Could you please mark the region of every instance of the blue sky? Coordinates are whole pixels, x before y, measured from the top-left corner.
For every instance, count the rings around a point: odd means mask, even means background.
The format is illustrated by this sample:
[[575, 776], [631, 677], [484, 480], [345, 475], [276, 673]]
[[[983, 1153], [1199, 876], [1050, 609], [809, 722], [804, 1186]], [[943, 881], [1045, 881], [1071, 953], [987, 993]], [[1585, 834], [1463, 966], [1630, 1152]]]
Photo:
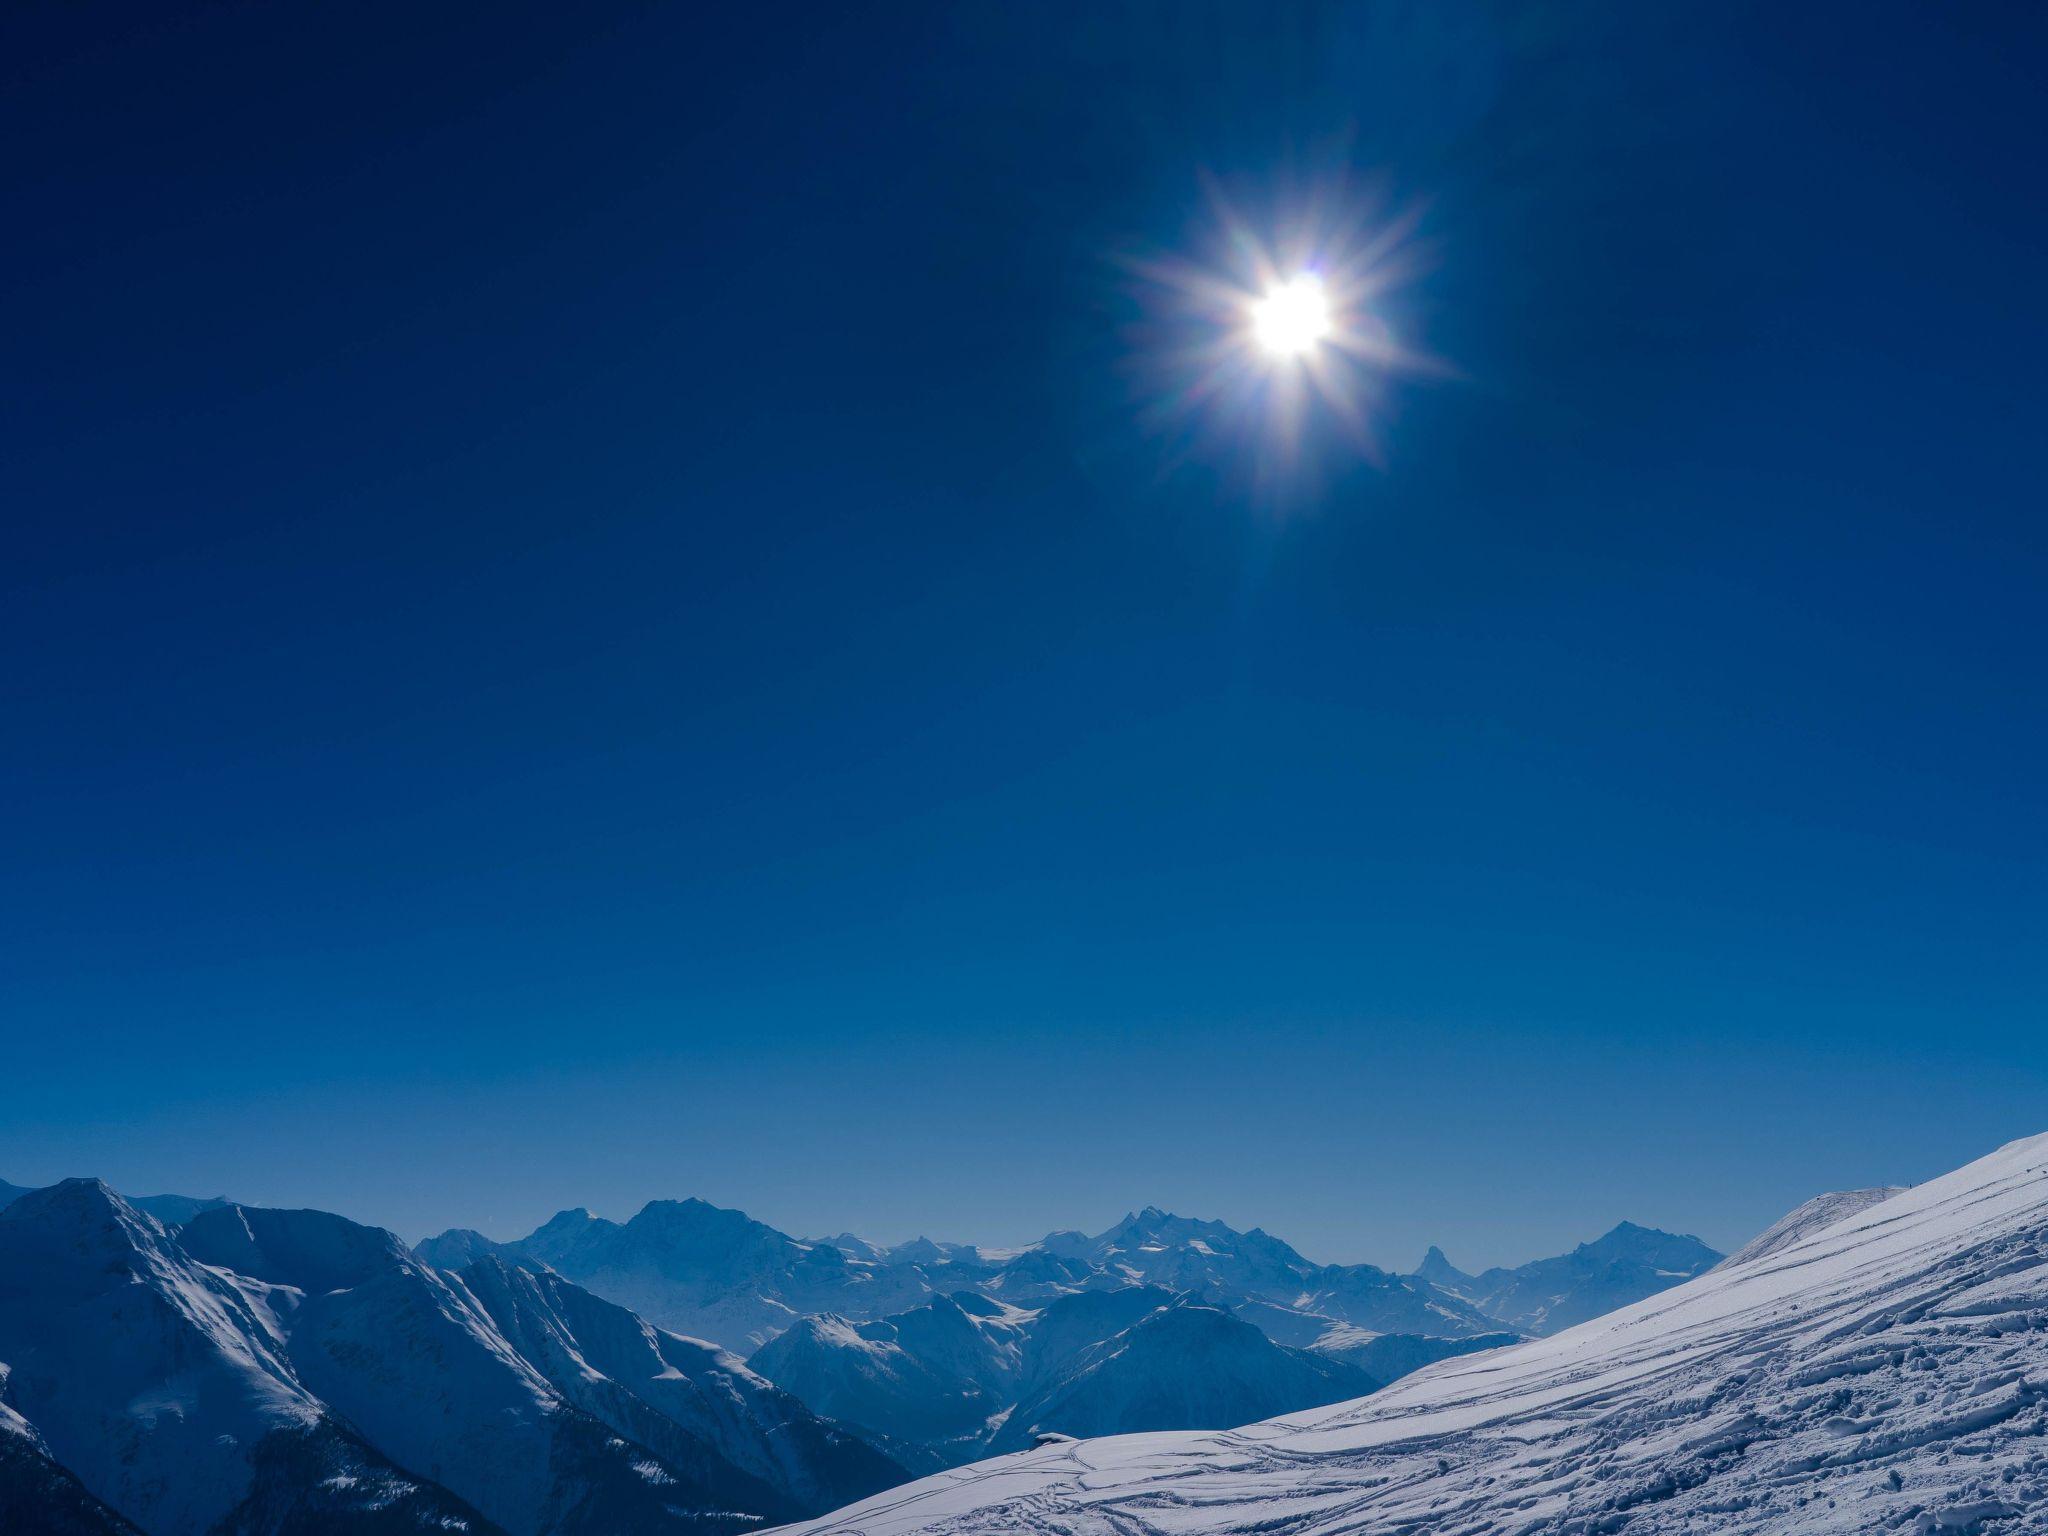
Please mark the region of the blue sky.
[[[1816, 1189], [1922, 1178], [2048, 1123], [2041, 494], [2043, 16], [2025, 7], [1475, 6], [888, 7], [873, 15], [698, 8], [34, 11], [6, 22], [5, 412], [0, 412], [0, 805], [0, 1173], [326, 1206], [416, 1235], [458, 1223], [509, 1236], [572, 1204], [623, 1215], [649, 1197], [697, 1194], [790, 1228], [1013, 1241], [1153, 1203], [1276, 1231], [1315, 1257], [1411, 1264], [1430, 1240], [1470, 1266], [1555, 1250], [1626, 1217], [1731, 1244]], [[1418, 274], [1385, 302], [1390, 323], [1449, 367], [1388, 384], [1377, 464], [1318, 420], [1282, 493], [1249, 485], [1247, 423], [1161, 434], [1130, 259], [1211, 251], [1210, 186], [1259, 223], [1335, 185], [1417, 215]]]

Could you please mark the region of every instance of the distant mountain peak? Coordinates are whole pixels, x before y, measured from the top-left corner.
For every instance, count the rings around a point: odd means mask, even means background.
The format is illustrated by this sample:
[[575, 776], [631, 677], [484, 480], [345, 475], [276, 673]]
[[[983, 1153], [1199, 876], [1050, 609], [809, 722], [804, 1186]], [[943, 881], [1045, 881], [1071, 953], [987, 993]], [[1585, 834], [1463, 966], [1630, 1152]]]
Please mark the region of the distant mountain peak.
[[275, 1284], [290, 1285], [312, 1296], [355, 1287], [412, 1261], [411, 1251], [393, 1233], [322, 1211], [253, 1208], [231, 1205], [197, 1213], [180, 1231], [178, 1241], [187, 1253], [202, 1262]]
[[27, 1193], [0, 1210], [0, 1221], [38, 1224], [47, 1229], [61, 1228], [77, 1234], [77, 1240], [124, 1251], [146, 1249], [167, 1235], [162, 1224], [145, 1212], [137, 1210], [101, 1179], [73, 1177]]
[[647, 1201], [633, 1219], [652, 1217], [658, 1218], [671, 1215], [702, 1216], [727, 1216], [750, 1221], [743, 1213], [716, 1206], [698, 1197], [691, 1196], [680, 1198], [660, 1198]]
[[1416, 1277], [1442, 1287], [1451, 1288], [1470, 1284], [1473, 1278], [1451, 1263], [1440, 1247], [1432, 1244], [1427, 1250], [1421, 1262], [1412, 1273]]
[[582, 1207], [561, 1209], [539, 1228], [537, 1232], [544, 1232], [588, 1225], [598, 1220], [588, 1208]]

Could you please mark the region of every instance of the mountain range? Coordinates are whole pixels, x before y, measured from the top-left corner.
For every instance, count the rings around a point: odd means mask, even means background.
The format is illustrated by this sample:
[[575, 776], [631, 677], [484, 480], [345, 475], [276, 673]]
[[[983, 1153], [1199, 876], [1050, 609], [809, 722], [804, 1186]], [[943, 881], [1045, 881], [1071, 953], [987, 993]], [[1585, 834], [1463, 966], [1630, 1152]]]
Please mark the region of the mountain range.
[[[173, 1194], [124, 1197], [130, 1206], [154, 1217], [168, 1226], [182, 1225], [201, 1212], [226, 1206], [231, 1203], [226, 1197], [196, 1197]], [[0, 1179], [0, 1209], [20, 1197], [34, 1192], [34, 1187], [15, 1185]]]
[[1351, 1363], [1275, 1344], [1254, 1325], [1185, 1294], [1143, 1284], [1116, 1289], [1080, 1291], [1027, 1310], [962, 1291], [889, 1318], [859, 1323], [831, 1315], [805, 1318], [758, 1351], [748, 1363], [819, 1411], [869, 1434], [907, 1465], [929, 1470], [1032, 1444], [1042, 1434], [1090, 1435], [1133, 1429], [1214, 1427], [1361, 1395], [1384, 1384]]
[[321, 1212], [214, 1206], [173, 1231], [96, 1180], [72, 1180], [16, 1197], [0, 1213], [1, 1498], [36, 1505], [23, 1530], [63, 1521], [74, 1528], [268, 1536], [272, 1533], [443, 1529], [525, 1536], [547, 1533], [727, 1533], [824, 1509], [901, 1480], [903, 1469], [858, 1437], [824, 1421], [718, 1348], [669, 1335], [553, 1274], [483, 1256], [456, 1273], [422, 1264], [394, 1235]]
[[2033, 1136], [1913, 1189], [1847, 1192], [1808, 1203], [1747, 1255], [1605, 1316], [1497, 1351], [1440, 1362], [1363, 1399], [1214, 1432], [1152, 1434], [1050, 1444], [927, 1479], [800, 1528], [787, 1536], [1251, 1536], [1371, 1536], [1391, 1532], [1478, 1536], [2017, 1536], [2042, 1529], [2048, 1487], [2048, 1136]]
[[0, 1183], [0, 1528], [257, 1536], [435, 1527], [517, 1536], [731, 1532], [819, 1513], [920, 1474], [1060, 1436], [1214, 1428], [1360, 1397], [1432, 1361], [1510, 1344], [1601, 1295], [1674, 1283], [1673, 1268], [1718, 1258], [1695, 1241], [1627, 1225], [1561, 1259], [1471, 1278], [1434, 1261], [1417, 1275], [1311, 1262], [1278, 1238], [1146, 1207], [1094, 1236], [1066, 1230], [1011, 1252], [922, 1239], [886, 1247], [849, 1235], [805, 1241], [701, 1200], [655, 1201], [625, 1223], [569, 1210], [513, 1243], [457, 1229], [409, 1249], [391, 1233], [332, 1215], [170, 1195], [128, 1200], [94, 1179], [35, 1189]]
[[1464, 1300], [1492, 1319], [1533, 1335], [1551, 1334], [1641, 1299], [1712, 1269], [1724, 1257], [1693, 1237], [1667, 1233], [1623, 1222], [1594, 1242], [1581, 1244], [1569, 1253], [1512, 1268], [1493, 1268], [1474, 1276], [1456, 1270], [1437, 1247], [1430, 1248], [1414, 1277]]
[[969, 1293], [1024, 1309], [1090, 1290], [1152, 1286], [1225, 1305], [1279, 1344], [1297, 1349], [1384, 1334], [1453, 1339], [1545, 1332], [1653, 1293], [1711, 1267], [1721, 1256], [1698, 1240], [1625, 1223], [1567, 1255], [1470, 1277], [1451, 1268], [1436, 1249], [1415, 1274], [1399, 1275], [1367, 1264], [1319, 1265], [1259, 1228], [1248, 1232], [1147, 1207], [1096, 1235], [1061, 1230], [1019, 1250], [992, 1252], [922, 1239], [888, 1249], [848, 1235], [804, 1242], [737, 1212], [694, 1200], [652, 1202], [623, 1224], [578, 1209], [561, 1212], [527, 1237], [504, 1243], [458, 1228], [420, 1243], [415, 1252], [429, 1264], [458, 1267], [481, 1253], [539, 1263], [674, 1330], [751, 1353], [806, 1316], [829, 1315], [860, 1323], [893, 1316], [938, 1297]]

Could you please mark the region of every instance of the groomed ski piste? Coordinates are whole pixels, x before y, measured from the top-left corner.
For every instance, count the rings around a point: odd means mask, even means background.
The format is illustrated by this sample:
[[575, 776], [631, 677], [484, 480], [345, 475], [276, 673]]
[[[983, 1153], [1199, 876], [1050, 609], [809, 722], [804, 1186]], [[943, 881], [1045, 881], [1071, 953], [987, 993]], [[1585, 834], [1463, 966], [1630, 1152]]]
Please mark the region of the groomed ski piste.
[[1367, 1398], [1223, 1432], [1131, 1435], [1045, 1446], [940, 1474], [787, 1530], [788, 1536], [909, 1536], [917, 1532], [1043, 1536], [1609, 1536], [1842, 1536], [1846, 1533], [2048, 1533], [2048, 1134], [2016, 1142], [1953, 1173], [1881, 1200], [1752, 1261], [1722, 1269], [1550, 1338], [1442, 1362]]

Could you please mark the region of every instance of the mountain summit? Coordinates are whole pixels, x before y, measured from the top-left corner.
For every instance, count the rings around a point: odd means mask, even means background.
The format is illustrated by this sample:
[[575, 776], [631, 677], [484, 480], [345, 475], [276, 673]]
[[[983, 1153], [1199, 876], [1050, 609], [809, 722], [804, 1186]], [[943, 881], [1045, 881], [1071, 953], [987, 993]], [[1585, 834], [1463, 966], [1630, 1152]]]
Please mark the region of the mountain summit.
[[1488, 1317], [1527, 1334], [1550, 1334], [1642, 1299], [1712, 1269], [1723, 1257], [1693, 1236], [1670, 1233], [1623, 1221], [1597, 1240], [1579, 1245], [1570, 1253], [1512, 1268], [1495, 1268], [1470, 1276], [1453, 1267], [1440, 1248], [1431, 1247], [1414, 1276], [1462, 1298]]
[[857, 1323], [884, 1318], [944, 1296], [971, 1293], [1025, 1309], [1085, 1291], [1143, 1285], [1203, 1297], [1235, 1309], [1285, 1347], [1307, 1346], [1335, 1328], [1444, 1337], [1478, 1337], [1499, 1331], [1499, 1321], [1449, 1289], [1366, 1265], [1318, 1265], [1260, 1228], [1241, 1232], [1220, 1221], [1180, 1216], [1153, 1205], [1130, 1213], [1099, 1235], [1057, 1231], [1025, 1249], [999, 1252], [920, 1239], [886, 1248], [849, 1234], [805, 1243], [736, 1211], [693, 1200], [651, 1202], [624, 1224], [578, 1209], [562, 1211], [525, 1238], [504, 1244], [458, 1228], [419, 1243], [415, 1255], [438, 1268], [460, 1268], [481, 1255], [543, 1265], [665, 1327], [739, 1350], [756, 1350], [806, 1316], [831, 1315]]

